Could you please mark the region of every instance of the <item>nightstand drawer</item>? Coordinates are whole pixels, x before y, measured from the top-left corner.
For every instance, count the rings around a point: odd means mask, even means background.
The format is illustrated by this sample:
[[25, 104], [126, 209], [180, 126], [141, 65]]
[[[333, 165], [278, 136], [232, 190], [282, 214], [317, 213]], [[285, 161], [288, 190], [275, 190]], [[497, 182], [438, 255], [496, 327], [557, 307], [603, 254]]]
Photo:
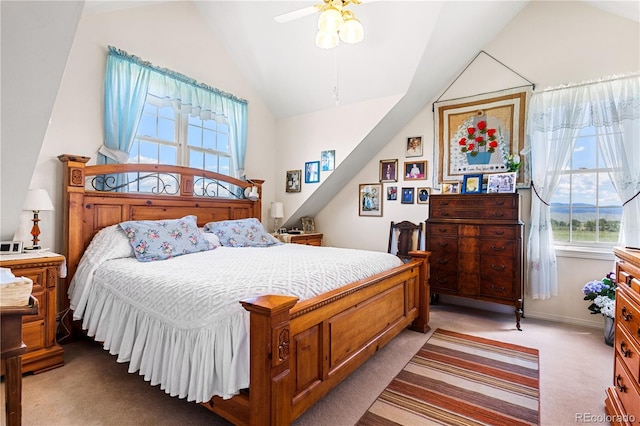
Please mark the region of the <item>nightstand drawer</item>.
[[626, 293], [627, 290], [621, 285], [616, 292], [616, 319], [618, 324], [626, 329], [627, 333], [637, 340], [640, 336], [640, 313], [639, 306], [631, 300], [629, 296]]
[[640, 349], [638, 349], [638, 342], [629, 335], [624, 327], [617, 325], [616, 327], [615, 342], [616, 353], [627, 367], [636, 382], [639, 382], [640, 372]]
[[616, 354], [614, 372], [614, 389], [626, 412], [629, 417], [633, 416], [636, 419], [640, 419], [640, 393], [637, 382], [633, 378], [626, 369], [623, 362], [618, 354]]

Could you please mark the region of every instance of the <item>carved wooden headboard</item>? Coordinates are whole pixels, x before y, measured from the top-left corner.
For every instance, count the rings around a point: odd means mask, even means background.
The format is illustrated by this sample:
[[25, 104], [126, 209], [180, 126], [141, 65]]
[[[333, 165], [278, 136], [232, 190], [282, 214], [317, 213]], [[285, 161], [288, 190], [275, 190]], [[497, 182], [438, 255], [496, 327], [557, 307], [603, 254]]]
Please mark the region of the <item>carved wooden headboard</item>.
[[[192, 214], [198, 216], [198, 226], [214, 221], [255, 217], [261, 220], [262, 179], [244, 181], [220, 174], [186, 167], [148, 164], [119, 164], [87, 166], [88, 157], [64, 154], [57, 157], [64, 165], [63, 182], [64, 204], [63, 239], [63, 253], [66, 257], [68, 273], [63, 285], [65, 295], [72, 277], [76, 270], [81, 257], [94, 235], [102, 228], [129, 220], [173, 219]], [[244, 197], [245, 189], [256, 185], [260, 197], [254, 202]]]

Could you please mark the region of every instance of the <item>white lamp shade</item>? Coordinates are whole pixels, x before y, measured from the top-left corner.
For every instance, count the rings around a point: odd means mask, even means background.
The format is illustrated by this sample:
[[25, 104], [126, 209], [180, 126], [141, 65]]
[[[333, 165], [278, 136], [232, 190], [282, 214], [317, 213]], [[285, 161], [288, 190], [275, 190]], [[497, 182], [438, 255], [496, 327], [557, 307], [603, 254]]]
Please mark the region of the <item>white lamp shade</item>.
[[316, 36], [316, 45], [321, 48], [326, 49], [330, 49], [336, 47], [339, 42], [338, 32], [326, 32], [319, 30]]
[[251, 201], [257, 201], [259, 198], [258, 188], [256, 186], [253, 186], [245, 188], [244, 193], [245, 193], [245, 197]]
[[353, 44], [358, 43], [362, 41], [364, 37], [364, 30], [362, 25], [357, 19], [353, 18], [347, 20], [340, 31], [340, 39], [344, 42]]
[[23, 210], [32, 211], [43, 211], [54, 210], [54, 207], [50, 198], [46, 190], [42, 189], [29, 189], [23, 206]]
[[335, 32], [340, 31], [344, 23], [344, 20], [340, 11], [334, 7], [329, 7], [322, 12], [318, 20], [318, 30], [325, 32]]
[[279, 219], [283, 218], [284, 216], [283, 203], [281, 202], [273, 202], [271, 206], [271, 210], [270, 214], [272, 218]]

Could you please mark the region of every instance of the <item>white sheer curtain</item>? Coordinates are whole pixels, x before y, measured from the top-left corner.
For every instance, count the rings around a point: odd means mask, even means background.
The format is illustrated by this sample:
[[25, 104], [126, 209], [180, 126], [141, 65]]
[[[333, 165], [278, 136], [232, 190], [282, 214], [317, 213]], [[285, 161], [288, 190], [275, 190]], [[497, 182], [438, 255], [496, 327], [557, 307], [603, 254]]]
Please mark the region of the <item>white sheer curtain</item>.
[[527, 132], [531, 156], [532, 186], [533, 190], [530, 227], [527, 251], [530, 296], [534, 299], [547, 299], [557, 294], [557, 265], [550, 219], [550, 202], [559, 180], [561, 171], [567, 167], [571, 156], [574, 140], [582, 127], [595, 126], [605, 165], [613, 169], [612, 176], [618, 194], [624, 205], [621, 238], [621, 244], [631, 245], [633, 240], [637, 246], [639, 229], [638, 209], [640, 201], [637, 194], [640, 189], [640, 145], [639, 131], [640, 125], [640, 73], [630, 75], [609, 77], [596, 81], [586, 82], [567, 87], [551, 88], [532, 95], [528, 111]]

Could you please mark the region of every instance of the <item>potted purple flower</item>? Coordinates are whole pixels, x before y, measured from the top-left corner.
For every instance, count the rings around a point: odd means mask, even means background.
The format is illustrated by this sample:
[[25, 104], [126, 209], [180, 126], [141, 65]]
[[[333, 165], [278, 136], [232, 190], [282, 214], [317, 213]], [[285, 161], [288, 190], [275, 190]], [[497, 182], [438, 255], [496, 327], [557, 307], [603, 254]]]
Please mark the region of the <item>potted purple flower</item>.
[[605, 343], [613, 347], [614, 336], [615, 330], [614, 326], [615, 310], [615, 294], [617, 286], [615, 277], [615, 272], [611, 272], [602, 279], [591, 281], [584, 285], [583, 290], [584, 295], [584, 300], [592, 302], [588, 307], [592, 314], [602, 314], [605, 320], [604, 335]]

